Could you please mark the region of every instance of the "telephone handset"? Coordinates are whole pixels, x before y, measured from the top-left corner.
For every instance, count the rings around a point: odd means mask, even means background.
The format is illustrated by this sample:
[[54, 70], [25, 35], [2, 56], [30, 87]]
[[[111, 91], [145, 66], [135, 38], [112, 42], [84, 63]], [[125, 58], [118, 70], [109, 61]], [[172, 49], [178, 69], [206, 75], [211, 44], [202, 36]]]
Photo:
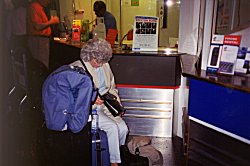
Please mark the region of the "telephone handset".
[[219, 56], [219, 47], [214, 47], [212, 53], [212, 55], [210, 65], [212, 66], [216, 66]]

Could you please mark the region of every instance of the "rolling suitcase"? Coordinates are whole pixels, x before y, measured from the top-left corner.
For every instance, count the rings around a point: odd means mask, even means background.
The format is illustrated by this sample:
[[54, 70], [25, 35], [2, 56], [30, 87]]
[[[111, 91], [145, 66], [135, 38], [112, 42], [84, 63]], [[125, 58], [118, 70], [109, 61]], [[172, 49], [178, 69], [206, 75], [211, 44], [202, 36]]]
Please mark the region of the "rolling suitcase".
[[108, 142], [106, 132], [102, 130], [99, 129], [93, 132], [92, 133], [92, 166], [110, 166], [110, 159], [108, 146]]

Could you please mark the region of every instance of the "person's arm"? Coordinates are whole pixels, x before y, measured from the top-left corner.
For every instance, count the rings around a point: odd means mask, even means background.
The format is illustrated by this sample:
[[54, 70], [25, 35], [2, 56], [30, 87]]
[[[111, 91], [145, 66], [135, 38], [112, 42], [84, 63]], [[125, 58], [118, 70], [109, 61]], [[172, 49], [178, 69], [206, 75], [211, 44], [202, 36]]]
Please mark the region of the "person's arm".
[[30, 12], [31, 12], [30, 14], [34, 28], [37, 30], [41, 30], [45, 29], [51, 25], [59, 23], [59, 18], [56, 16], [51, 16], [50, 20], [49, 20], [46, 22], [42, 22], [42, 19], [34, 8], [31, 8]]
[[60, 23], [59, 22], [59, 18], [56, 16], [51, 16], [50, 20], [48, 22], [44, 23], [36, 23], [34, 24], [35, 28], [35, 29], [40, 30], [41, 30], [45, 29], [51, 25], [56, 24]]

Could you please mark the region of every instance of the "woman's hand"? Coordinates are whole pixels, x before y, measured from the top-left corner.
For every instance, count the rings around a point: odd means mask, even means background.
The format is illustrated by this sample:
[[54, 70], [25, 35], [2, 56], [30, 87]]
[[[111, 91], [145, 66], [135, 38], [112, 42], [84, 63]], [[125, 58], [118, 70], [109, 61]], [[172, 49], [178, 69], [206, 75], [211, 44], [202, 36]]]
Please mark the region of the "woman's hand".
[[95, 102], [95, 104], [100, 105], [102, 105], [104, 102], [98, 95], [97, 98]]
[[121, 117], [123, 117], [125, 113], [126, 112], [122, 112], [118, 115]]
[[56, 16], [51, 16], [50, 23], [51, 24], [58, 24], [59, 22], [59, 18]]

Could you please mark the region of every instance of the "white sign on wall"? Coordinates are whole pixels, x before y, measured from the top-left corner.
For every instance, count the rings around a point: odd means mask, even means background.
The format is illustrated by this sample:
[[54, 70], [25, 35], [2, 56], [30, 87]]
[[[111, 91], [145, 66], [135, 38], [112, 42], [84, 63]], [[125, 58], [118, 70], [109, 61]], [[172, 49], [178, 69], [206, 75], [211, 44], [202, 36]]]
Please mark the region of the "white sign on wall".
[[135, 16], [134, 24], [133, 39], [133, 45], [132, 50], [135, 51], [157, 51], [158, 49], [158, 25], [159, 21], [158, 17], [144, 16]]

